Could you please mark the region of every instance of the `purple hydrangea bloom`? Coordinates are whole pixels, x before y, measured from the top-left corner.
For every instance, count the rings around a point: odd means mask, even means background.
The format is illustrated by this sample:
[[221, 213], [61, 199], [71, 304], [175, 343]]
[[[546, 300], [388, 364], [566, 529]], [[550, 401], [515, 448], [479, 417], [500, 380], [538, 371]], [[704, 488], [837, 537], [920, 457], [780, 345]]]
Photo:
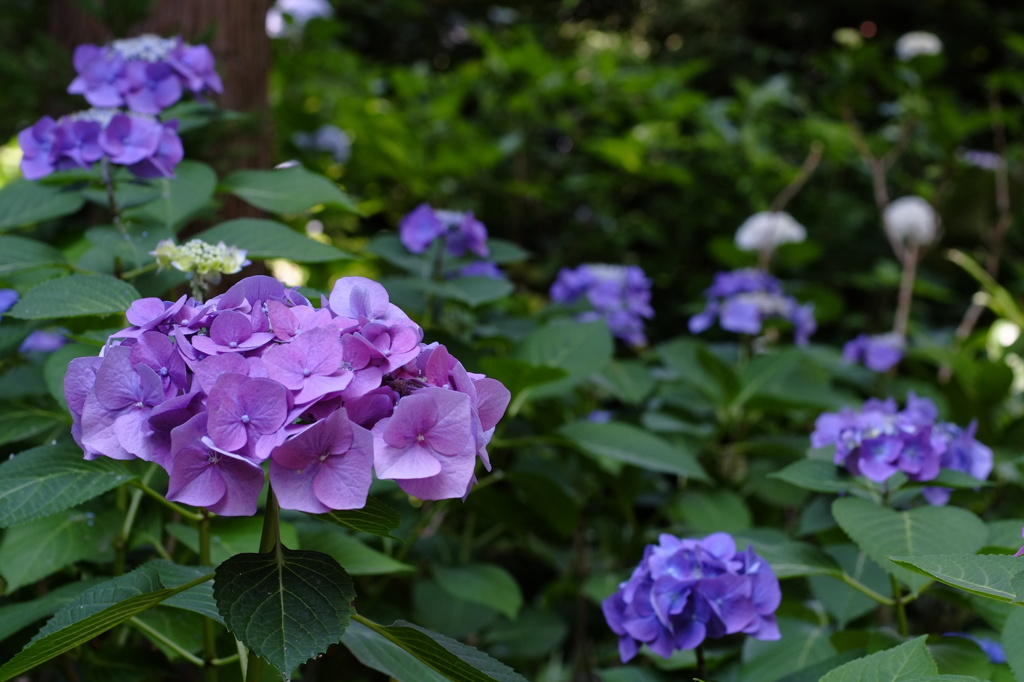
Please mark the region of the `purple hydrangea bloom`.
[[625, 266], [601, 264], [584, 264], [574, 269], [562, 268], [551, 288], [550, 295], [553, 303], [572, 304], [585, 298], [592, 309], [579, 315], [577, 319], [584, 321], [605, 320], [612, 334], [634, 346], [640, 347], [646, 345], [643, 320], [653, 318], [654, 312], [650, 305], [650, 281], [638, 266]]
[[842, 352], [844, 360], [848, 363], [861, 363], [874, 372], [885, 372], [893, 368], [902, 358], [905, 347], [905, 339], [896, 332], [872, 336], [862, 334], [845, 344]]
[[706, 638], [717, 638], [736, 633], [745, 633], [760, 640], [778, 640], [780, 634], [774, 613], [781, 602], [781, 589], [771, 567], [750, 548], [738, 554], [733, 538], [725, 533], [715, 533], [701, 540], [683, 539], [663, 533], [657, 545], [648, 545], [641, 561], [628, 580], [620, 584], [617, 592], [604, 600], [602, 609], [608, 625], [619, 638], [619, 652], [623, 663], [632, 659], [643, 643], [660, 656], [668, 659], [674, 650], [692, 649], [702, 644]]
[[1000, 641], [985, 637], [980, 637], [961, 632], [946, 632], [945, 636], [959, 637], [971, 640], [981, 648], [984, 653], [989, 657], [990, 663], [999, 665], [1007, 663], [1006, 654]]
[[20, 297], [17, 291], [13, 289], [6, 288], [4, 289], [0, 289], [0, 318], [17, 303]]
[[[950, 423], [937, 421], [937, 409], [932, 401], [909, 392], [906, 409], [900, 410], [891, 398], [885, 401], [869, 400], [857, 411], [845, 408], [836, 413], [823, 413], [817, 419], [810, 439], [813, 447], [835, 446], [834, 464], [847, 467], [854, 475], [861, 475], [880, 484], [897, 472], [903, 472], [911, 481], [927, 481], [936, 478], [942, 468], [964, 472], [980, 480], [986, 479], [992, 469], [992, 451], [974, 439], [975, 423], [964, 429]], [[924, 495], [931, 504], [944, 505], [950, 496], [947, 488], [925, 488]]]
[[706, 290], [707, 305], [704, 310], [689, 319], [688, 326], [691, 333], [697, 334], [711, 328], [716, 318], [723, 329], [737, 333], [756, 334], [761, 332], [764, 322], [770, 319], [785, 319], [793, 323], [797, 345], [807, 345], [810, 336], [817, 329], [811, 304], [800, 305], [794, 298], [783, 294], [781, 283], [769, 274], [757, 269], [742, 269], [737, 271], [716, 273], [712, 286]]
[[462, 257], [469, 251], [481, 258], [488, 258], [489, 250], [486, 243], [488, 235], [486, 227], [474, 217], [473, 212], [460, 212], [434, 209], [427, 204], [421, 204], [402, 219], [399, 228], [400, 241], [411, 253], [423, 253], [437, 238], [443, 238], [448, 252], [455, 257]]
[[455, 276], [462, 277], [485, 277], [493, 279], [504, 279], [505, 275], [501, 270], [498, 265], [490, 261], [476, 261], [460, 268], [455, 274]]
[[422, 344], [422, 329], [391, 303], [382, 285], [362, 277], [341, 278], [320, 308], [271, 277], [248, 277], [204, 305], [184, 297], [173, 303], [150, 298], [135, 301], [126, 313], [131, 326], [111, 336], [102, 358], [78, 358], [69, 365], [64, 391], [74, 420], [71, 433], [90, 459], [101, 456], [125, 459], [137, 457], [158, 463], [169, 473], [168, 498], [228, 515], [253, 514], [263, 485], [263, 463], [269, 461], [270, 477], [282, 507], [315, 513], [363, 507], [372, 476], [395, 479], [407, 492], [425, 499], [464, 497], [474, 482], [477, 457], [490, 469], [486, 447], [512, 396], [498, 381], [467, 372], [442, 346]]
[[36, 352], [49, 353], [54, 352], [68, 343], [68, 339], [65, 333], [59, 331], [47, 330], [35, 330], [28, 335], [19, 347], [19, 351], [24, 352]]

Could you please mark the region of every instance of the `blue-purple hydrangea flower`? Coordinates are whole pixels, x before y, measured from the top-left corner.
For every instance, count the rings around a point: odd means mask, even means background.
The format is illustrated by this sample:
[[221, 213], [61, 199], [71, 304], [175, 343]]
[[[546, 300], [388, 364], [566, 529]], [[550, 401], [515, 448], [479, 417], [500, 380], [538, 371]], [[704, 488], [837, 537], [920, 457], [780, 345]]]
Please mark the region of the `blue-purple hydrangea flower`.
[[885, 372], [893, 368], [902, 359], [905, 347], [905, 341], [903, 336], [894, 332], [877, 335], [861, 334], [844, 345], [842, 353], [844, 360], [848, 363], [861, 363], [874, 372]]
[[455, 257], [461, 257], [470, 252], [481, 258], [486, 258], [490, 255], [487, 243], [487, 228], [470, 212], [463, 212], [435, 209], [425, 203], [418, 206], [401, 220], [399, 234], [402, 244], [412, 253], [423, 253], [435, 240], [442, 239], [449, 254]]
[[572, 304], [585, 299], [592, 309], [582, 313], [576, 318], [581, 321], [605, 320], [612, 334], [636, 347], [645, 346], [647, 341], [644, 331], [644, 319], [652, 319], [654, 312], [650, 305], [650, 281], [639, 266], [628, 266], [601, 264], [585, 264], [574, 268], [562, 268], [551, 288], [550, 295], [553, 302], [564, 304]]
[[[991, 449], [975, 440], [975, 422], [964, 429], [952, 423], [937, 421], [937, 409], [932, 401], [909, 392], [905, 409], [899, 410], [894, 400], [869, 400], [857, 411], [845, 407], [837, 413], [823, 413], [817, 418], [811, 440], [813, 447], [835, 446], [835, 465], [846, 466], [854, 475], [861, 475], [879, 484], [901, 471], [912, 481], [922, 482], [935, 479], [943, 468], [965, 473], [979, 480], [986, 479], [993, 467], [993, 455]], [[923, 493], [931, 504], [944, 505], [949, 499], [949, 488], [927, 487]]]
[[125, 314], [131, 326], [111, 336], [101, 356], [73, 359], [66, 374], [65, 393], [73, 418], [72, 435], [90, 460], [100, 456], [153, 461], [169, 474], [168, 499], [206, 508], [221, 515], [253, 515], [264, 483], [263, 463], [269, 462], [269, 478], [282, 507], [314, 513], [363, 507], [373, 476], [393, 480], [408, 493], [424, 499], [464, 497], [474, 483], [477, 457], [490, 469], [486, 448], [511, 395], [499, 381], [469, 372], [439, 344], [422, 344], [423, 330], [391, 302], [383, 285], [362, 277], [341, 278], [320, 308], [271, 277], [249, 277], [205, 304], [183, 297], [172, 303], [149, 297], [135, 301]]
[[114, 41], [106, 46], [84, 44], [76, 48], [73, 61], [77, 75], [68, 88], [69, 94], [82, 94], [93, 107], [125, 107], [136, 112], [155, 115], [177, 102], [186, 90], [198, 95], [205, 91], [222, 92], [222, 83], [214, 67], [214, 57], [206, 45], [190, 45], [177, 38], [164, 38], [148, 34], [134, 38]]
[[105, 158], [111, 163], [125, 166], [135, 175], [142, 178], [173, 177], [175, 168], [184, 155], [176, 120], [162, 122], [146, 114], [126, 113], [113, 109], [94, 109], [63, 116], [57, 121], [46, 115], [32, 126], [19, 132], [18, 138], [23, 154], [21, 169], [26, 179], [35, 180], [46, 176], [55, 171], [77, 168], [88, 169], [96, 162]]
[[716, 638], [735, 633], [745, 633], [760, 640], [776, 640], [781, 637], [774, 613], [782, 600], [780, 587], [770, 565], [749, 548], [738, 553], [734, 539], [726, 533], [715, 533], [701, 540], [683, 539], [663, 533], [657, 545], [648, 545], [641, 561], [628, 580], [620, 584], [618, 591], [603, 601], [602, 608], [608, 625], [619, 638], [619, 652], [623, 662], [633, 659], [643, 643], [660, 656], [668, 659], [674, 650], [692, 649], [702, 644], [706, 638]]
[[784, 294], [781, 283], [769, 274], [757, 269], [741, 269], [736, 271], [716, 273], [711, 287], [706, 290], [707, 305], [704, 310], [689, 319], [688, 326], [691, 333], [697, 334], [709, 329], [717, 319], [721, 328], [735, 333], [758, 334], [767, 320], [780, 318], [788, 320], [794, 325], [796, 344], [805, 345], [816, 328], [812, 304], [801, 305], [793, 298]]

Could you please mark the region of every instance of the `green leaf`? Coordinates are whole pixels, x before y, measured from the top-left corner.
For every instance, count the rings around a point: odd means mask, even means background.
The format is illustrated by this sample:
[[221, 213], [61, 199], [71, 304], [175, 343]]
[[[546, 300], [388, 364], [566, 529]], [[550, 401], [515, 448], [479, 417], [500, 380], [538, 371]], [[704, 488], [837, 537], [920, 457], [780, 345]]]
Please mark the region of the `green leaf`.
[[624, 462], [652, 471], [674, 474], [706, 482], [711, 480], [691, 453], [661, 438], [632, 425], [619, 422], [581, 422], [566, 424], [560, 429], [560, 433], [575, 443], [581, 450], [595, 457], [605, 457], [617, 462]]
[[1002, 629], [1001, 638], [1003, 649], [1006, 655], [1007, 662], [1018, 680], [1024, 679], [1024, 608], [1014, 608], [1009, 615]]
[[[833, 558], [824, 553], [821, 549], [807, 543], [798, 542], [770, 543], [753, 541], [755, 552], [769, 564], [777, 577], [781, 579], [800, 576], [823, 575], [838, 577], [842, 575], [842, 571]], [[739, 540], [744, 536], [741, 531], [737, 536], [738, 547], [744, 545]]]
[[644, 363], [637, 361], [621, 361], [613, 360], [601, 373], [596, 376], [597, 383], [623, 402], [634, 405], [640, 404], [650, 393], [654, 389], [655, 382], [649, 370]]
[[488, 629], [483, 636], [483, 641], [492, 653], [506, 659], [536, 659], [549, 654], [560, 647], [569, 631], [569, 627], [564, 617], [548, 609], [532, 608], [527, 607], [523, 609], [516, 621], [511, 623], [503, 619]]
[[322, 204], [334, 206], [351, 213], [359, 213], [351, 199], [334, 183], [325, 177], [300, 167], [272, 170], [248, 170], [232, 172], [222, 183], [223, 188], [254, 206], [270, 212], [286, 214], [298, 213]]
[[705, 490], [687, 489], [681, 494], [673, 508], [692, 531], [698, 533], [707, 533], [718, 532], [737, 533], [752, 526], [752, 515], [746, 503], [740, 495], [730, 490]]
[[55, 614], [25, 648], [0, 668], [0, 682], [6, 682], [43, 663], [88, 641], [160, 602], [210, 579], [211, 575], [205, 575], [181, 584], [172, 585], [161, 582], [157, 568], [151, 562], [130, 573], [107, 581], [85, 591]]
[[213, 244], [220, 242], [246, 250], [248, 258], [281, 258], [303, 263], [328, 262], [352, 258], [353, 256], [332, 246], [311, 239], [279, 222], [264, 219], [240, 218], [219, 224], [196, 235], [195, 238]]
[[918, 574], [893, 564], [887, 557], [895, 555], [909, 558], [946, 552], [974, 552], [984, 545], [987, 533], [984, 523], [969, 511], [952, 507], [919, 507], [909, 511], [897, 512], [858, 498], [841, 498], [832, 503], [832, 512], [837, 522], [855, 544], [885, 570], [905, 582], [916, 595], [931, 581]]
[[[211, 523], [211, 540], [210, 544], [211, 562], [216, 565], [235, 555], [252, 551], [260, 546], [263, 522], [257, 515], [250, 517], [215, 517]], [[176, 523], [171, 523], [166, 526], [166, 531], [194, 552], [199, 554], [199, 533], [195, 527]], [[300, 547], [296, 530], [292, 524], [282, 521], [279, 525], [282, 542], [295, 547]]]
[[[846, 624], [878, 607], [878, 602], [834, 576], [810, 575], [808, 579], [812, 593], [822, 604], [827, 612], [835, 618], [839, 628], [844, 628]], [[890, 577], [873, 561], [853, 544], [842, 543], [826, 546], [824, 550], [828, 556], [832, 558], [849, 578], [881, 595], [889, 595], [891, 591]]]
[[34, 239], [14, 236], [0, 236], [0, 276], [5, 276], [18, 271], [47, 266], [68, 267], [67, 260], [61, 252], [53, 247]]
[[733, 399], [732, 406], [742, 405], [761, 391], [769, 388], [801, 363], [806, 361], [806, 356], [798, 350], [790, 349], [775, 353], [760, 355], [756, 357], [743, 367], [740, 373], [740, 381], [741, 387]]
[[[129, 622], [171, 661], [180, 659], [179, 649], [195, 654], [201, 650], [203, 643], [203, 618], [197, 614], [176, 609], [166, 608], [160, 604], [135, 616]], [[168, 641], [173, 643], [176, 647], [168, 646]]]
[[99, 275], [74, 274], [69, 276], [45, 281], [27, 292], [7, 315], [23, 319], [52, 319], [68, 317], [122, 313], [141, 295], [133, 286], [112, 276]]
[[65, 584], [55, 589], [38, 598], [28, 601], [10, 604], [0, 607], [0, 642], [6, 638], [37, 621], [52, 615], [63, 606], [70, 602], [83, 592], [101, 582], [99, 578]]
[[748, 638], [743, 642], [742, 653], [743, 665], [740, 679], [761, 682], [772, 682], [793, 672], [815, 664], [836, 654], [836, 650], [829, 640], [830, 630], [827, 626], [793, 618], [779, 617], [778, 622], [782, 638], [774, 641], [764, 641]]
[[713, 379], [718, 386], [721, 395], [728, 405], [738, 402], [742, 385], [735, 369], [716, 354], [704, 346], [697, 346], [697, 359], [701, 366]]
[[121, 462], [105, 458], [89, 461], [84, 460], [80, 449], [72, 443], [60, 443], [56, 445], [43, 445], [14, 455], [0, 465], [0, 528], [43, 518], [85, 502], [133, 478]]
[[214, 594], [219, 610], [229, 630], [235, 637], [286, 676], [300, 664], [326, 651], [329, 646], [340, 641], [354, 611], [351, 606], [355, 593], [349, 576], [333, 558], [323, 553], [288, 549], [278, 544], [276, 551], [263, 554], [239, 554], [222, 563], [216, 570]]
[[[0, 413], [0, 445], [26, 440], [59, 426], [62, 430], [66, 430], [66, 422], [56, 413], [46, 413], [39, 410], [13, 410], [6, 412]], [[0, 481], [0, 491], [4, 486]]]
[[476, 649], [441, 635], [400, 620], [389, 626], [383, 626], [356, 615], [356, 620], [404, 649], [421, 661], [453, 682], [528, 682], [523, 677], [510, 668]]
[[505, 298], [511, 294], [515, 288], [511, 281], [503, 278], [495, 278], [480, 276], [471, 276], [469, 277], [459, 277], [446, 281], [443, 285], [442, 293], [448, 298], [460, 301], [472, 307]]
[[834, 463], [815, 460], [806, 459], [794, 462], [777, 472], [770, 474], [772, 478], [780, 479], [797, 487], [813, 491], [834, 493], [847, 492], [853, 489], [853, 482], [840, 478], [840, 470]]
[[363, 665], [384, 673], [399, 682], [444, 682], [448, 678], [431, 669], [408, 652], [389, 640], [358, 622], [352, 622], [347, 629], [341, 641]]
[[487, 259], [499, 265], [501, 264], [524, 261], [530, 257], [530, 252], [513, 242], [497, 238], [491, 238], [486, 242], [490, 252]]
[[387, 504], [374, 497], [369, 497], [366, 504], [362, 509], [354, 510], [341, 510], [317, 515], [309, 514], [314, 518], [355, 530], [383, 537], [395, 537], [390, 532], [401, 525], [401, 517], [399, 513]]
[[[1014, 585], [1014, 578], [1024, 573], [1024, 562], [1018, 557], [1007, 555], [942, 554], [909, 557], [905, 556], [891, 556], [891, 561], [904, 568], [929, 577], [951, 586], [982, 596], [1006, 602], [1024, 604], [1024, 594], [1019, 594]], [[953, 531], [945, 531], [951, 536]]]
[[914, 679], [924, 677], [932, 680], [938, 673], [937, 665], [925, 646], [926, 636], [922, 636], [892, 648], [852, 661], [834, 669], [821, 678], [820, 682], [909, 682]]
[[0, 572], [6, 580], [8, 590], [12, 591], [50, 575], [75, 562], [87, 558], [98, 560], [111, 551], [114, 539], [121, 524], [122, 515], [117, 509], [110, 509], [98, 515], [87, 512], [71, 511], [50, 516], [10, 527], [0, 541]]
[[396, 560], [366, 545], [359, 539], [348, 534], [341, 528], [329, 525], [309, 522], [300, 525], [298, 530], [301, 546], [313, 547], [334, 557], [350, 575], [381, 575], [412, 571], [414, 567]]
[[559, 368], [533, 365], [522, 361], [510, 358], [485, 357], [480, 360], [480, 368], [486, 375], [502, 382], [514, 397], [518, 395], [530, 386], [552, 382], [567, 376], [567, 372]]
[[532, 331], [519, 346], [518, 358], [532, 365], [559, 368], [566, 372], [567, 376], [561, 380], [529, 387], [528, 392], [531, 397], [548, 397], [561, 394], [589, 376], [604, 369], [611, 359], [613, 351], [612, 338], [604, 322], [583, 323], [563, 321], [549, 324]]
[[202, 209], [212, 201], [217, 179], [214, 171], [210, 166], [196, 161], [184, 160], [175, 169], [175, 178], [163, 178], [153, 181], [159, 193], [156, 199], [137, 209], [125, 211], [125, 217], [134, 220], [156, 222], [174, 233], [180, 224]]
[[[154, 200], [159, 196], [160, 192], [157, 188], [145, 181], [121, 181], [115, 178], [115, 201], [119, 209], [128, 209], [144, 205]], [[104, 208], [109, 207], [109, 199], [106, 188], [93, 186], [81, 190], [82, 197]]]
[[80, 193], [76, 191], [29, 181], [22, 179], [16, 179], [4, 186], [0, 191], [0, 230], [5, 230], [71, 214], [79, 210], [85, 201]]
[[435, 566], [434, 575], [439, 585], [452, 596], [459, 599], [489, 607], [503, 614], [511, 620], [515, 620], [523, 602], [522, 594], [516, 581], [505, 569], [494, 565], [484, 564], [468, 564], [454, 567]]

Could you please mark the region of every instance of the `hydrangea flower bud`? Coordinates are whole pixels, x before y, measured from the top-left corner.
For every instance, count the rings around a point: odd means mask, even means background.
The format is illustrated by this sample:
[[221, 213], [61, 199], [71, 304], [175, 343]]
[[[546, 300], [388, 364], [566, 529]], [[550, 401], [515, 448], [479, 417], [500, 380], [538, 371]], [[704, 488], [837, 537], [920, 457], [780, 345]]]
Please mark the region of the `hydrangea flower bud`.
[[886, 372], [896, 365], [902, 358], [906, 344], [904, 337], [898, 333], [893, 332], [884, 334], [871, 336], [862, 334], [845, 344], [842, 352], [844, 360], [848, 363], [862, 363], [871, 370], [877, 372]]
[[770, 251], [782, 244], [803, 242], [806, 237], [806, 229], [788, 213], [780, 211], [766, 211], [756, 213], [745, 220], [738, 229], [734, 239], [738, 248], [745, 251]]
[[[246, 257], [246, 251], [233, 246], [228, 246], [223, 242], [213, 245], [198, 239], [193, 239], [183, 245], [177, 245], [171, 240], [161, 240], [150, 254], [155, 257], [160, 268], [173, 268], [183, 272], [199, 275], [214, 283], [219, 282], [219, 275], [236, 273], [251, 262]], [[216, 281], [210, 278], [211, 275], [218, 276]]]
[[602, 264], [584, 264], [574, 269], [562, 268], [550, 290], [551, 300], [556, 303], [571, 304], [585, 298], [592, 309], [581, 314], [576, 318], [581, 321], [604, 319], [613, 335], [636, 347], [645, 346], [647, 341], [643, 327], [643, 320], [653, 318], [654, 312], [650, 305], [650, 281], [638, 266], [629, 266]]
[[930, 244], [938, 237], [939, 218], [933, 207], [924, 199], [918, 196], [906, 196], [893, 201], [884, 209], [883, 220], [885, 229], [890, 238], [902, 242], [915, 242], [922, 246]]
[[923, 31], [912, 31], [903, 35], [896, 41], [895, 50], [897, 57], [902, 61], [909, 61], [920, 55], [932, 56], [941, 54], [943, 50], [943, 45], [939, 37], [932, 33]]

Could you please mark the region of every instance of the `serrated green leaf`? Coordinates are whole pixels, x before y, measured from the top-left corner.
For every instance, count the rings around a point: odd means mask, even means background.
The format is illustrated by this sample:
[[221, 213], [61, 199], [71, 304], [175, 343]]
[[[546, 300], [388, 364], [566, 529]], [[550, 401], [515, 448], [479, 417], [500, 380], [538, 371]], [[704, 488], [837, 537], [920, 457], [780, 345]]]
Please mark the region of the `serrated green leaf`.
[[385, 503], [374, 497], [369, 497], [366, 504], [362, 509], [352, 510], [340, 510], [318, 515], [310, 514], [311, 517], [358, 531], [382, 537], [395, 537], [390, 532], [401, 525], [401, 517], [398, 512]]
[[[835, 619], [840, 628], [844, 628], [846, 624], [876, 608], [879, 603], [835, 576], [811, 575], [808, 580], [812, 593]], [[850, 579], [882, 595], [888, 595], [891, 591], [890, 577], [876, 563], [854, 545], [844, 543], [826, 546], [824, 550]]]
[[441, 635], [400, 620], [389, 626], [380, 625], [357, 615], [356, 620], [399, 646], [452, 682], [528, 682], [523, 677], [510, 668], [474, 648]]
[[488, 357], [480, 359], [480, 367], [485, 374], [502, 382], [514, 397], [530, 386], [556, 381], [567, 376], [567, 372], [559, 368], [533, 365], [513, 358], [500, 358]]
[[95, 497], [133, 478], [121, 462], [103, 457], [94, 461], [84, 460], [80, 449], [71, 442], [36, 447], [13, 456], [0, 465], [0, 527], [6, 527], [42, 518], [70, 508]]
[[672, 443], [632, 425], [619, 422], [575, 422], [563, 426], [559, 431], [586, 453], [599, 457], [606, 457], [618, 462], [628, 463], [652, 471], [674, 474], [706, 482], [711, 481], [693, 454]]
[[821, 624], [781, 616], [778, 620], [781, 636], [779, 640], [765, 641], [748, 638], [744, 641], [742, 651], [743, 666], [741, 679], [762, 682], [772, 682], [786, 675], [814, 664], [835, 655], [836, 650], [829, 640], [830, 628]]
[[610, 392], [621, 401], [629, 404], [638, 405], [647, 397], [654, 388], [655, 382], [649, 370], [645, 364], [639, 361], [623, 361], [613, 360], [596, 378], [597, 383]]
[[1007, 662], [1018, 680], [1024, 679], [1024, 608], [1014, 608], [1010, 613], [1002, 629], [1001, 642], [1006, 656]]
[[233, 172], [222, 181], [223, 188], [254, 206], [272, 212], [285, 214], [298, 213], [322, 204], [334, 206], [351, 213], [359, 213], [351, 199], [334, 183], [325, 177], [301, 167], [271, 170], [246, 170]]
[[489, 238], [487, 244], [490, 252], [487, 259], [497, 264], [501, 264], [524, 261], [528, 259], [531, 255], [529, 251], [512, 242], [498, 238]]
[[858, 498], [841, 498], [833, 501], [832, 512], [837, 522], [850, 538], [882, 568], [906, 583], [916, 595], [931, 581], [921, 575], [895, 565], [887, 557], [898, 556], [910, 558], [942, 553], [975, 552], [985, 544], [987, 530], [983, 522], [967, 510], [950, 507], [920, 507], [900, 513]]
[[507, 279], [481, 276], [470, 276], [466, 277], [457, 277], [443, 283], [443, 294], [448, 298], [460, 301], [472, 307], [508, 297], [515, 289], [514, 285]]
[[604, 322], [583, 323], [563, 321], [549, 324], [534, 330], [523, 340], [518, 350], [518, 359], [532, 365], [560, 368], [568, 375], [563, 379], [527, 388], [531, 397], [548, 397], [562, 394], [592, 374], [601, 371], [611, 360], [614, 348], [611, 336]]
[[25, 648], [0, 668], [0, 682], [6, 682], [39, 665], [92, 639], [139, 613], [173, 596], [210, 579], [212, 574], [203, 575], [182, 584], [166, 585], [160, 581], [153, 561], [129, 573], [104, 582], [88, 589], [58, 611]]
[[1024, 595], [1018, 593], [1014, 585], [1014, 579], [1024, 572], [1024, 563], [1020, 558], [1007, 555], [942, 554], [910, 557], [894, 555], [889, 559], [904, 568], [932, 578], [948, 585], [982, 596], [1006, 602], [1024, 604]]
[[739, 378], [741, 386], [732, 401], [733, 406], [743, 405], [751, 398], [781, 379], [801, 363], [806, 361], [806, 356], [798, 350], [788, 349], [779, 352], [757, 356], [742, 368]]
[[831, 671], [821, 678], [821, 682], [908, 682], [916, 678], [925, 677], [932, 680], [938, 673], [938, 668], [925, 646], [926, 635], [891, 648], [847, 663]]
[[13, 526], [7, 529], [0, 541], [0, 574], [6, 579], [8, 591], [12, 591], [48, 576], [77, 561], [88, 558], [99, 559], [112, 550], [113, 542], [122, 521], [120, 513], [114, 508], [97, 515], [72, 510]]
[[[832, 558], [816, 547], [807, 543], [798, 542], [770, 543], [754, 541], [753, 545], [756, 553], [768, 563], [777, 577], [781, 579], [800, 576], [823, 575], [838, 577], [842, 576], [842, 570]], [[743, 534], [741, 530], [737, 535], [738, 546], [743, 546]]]
[[37, 240], [23, 237], [0, 235], [0, 276], [6, 276], [11, 273], [33, 268], [50, 266], [67, 267], [67, 262], [63, 254], [55, 248]]
[[5, 230], [71, 214], [79, 210], [85, 201], [79, 192], [55, 186], [47, 185], [16, 178], [0, 190], [0, 230]]
[[523, 602], [522, 594], [514, 578], [504, 568], [487, 564], [468, 564], [459, 566], [434, 566], [434, 575], [439, 585], [453, 597], [492, 608], [512, 620], [516, 619]]
[[174, 233], [180, 224], [199, 211], [211, 201], [216, 187], [216, 175], [212, 168], [205, 164], [190, 160], [184, 160], [175, 167], [175, 178], [161, 178], [153, 181], [158, 194], [154, 200], [137, 209], [125, 212], [126, 217], [133, 220], [155, 222]]
[[346, 630], [341, 641], [363, 665], [384, 673], [399, 682], [444, 682], [447, 678], [424, 664], [411, 654], [389, 640], [358, 622], [352, 622]]
[[794, 462], [777, 472], [770, 474], [771, 478], [777, 478], [797, 487], [813, 491], [837, 493], [850, 491], [854, 486], [852, 482], [841, 478], [839, 467], [829, 462], [805, 459]]
[[[66, 423], [56, 414], [50, 414], [37, 410], [18, 410], [0, 413], [0, 445], [26, 440], [57, 427], [66, 427]], [[4, 484], [0, 483], [0, 491]]]
[[69, 276], [45, 281], [27, 292], [7, 314], [13, 317], [24, 319], [52, 319], [81, 316], [124, 313], [132, 303], [141, 296], [133, 286], [114, 277], [103, 275], [74, 274]]
[[312, 547], [333, 557], [341, 564], [350, 575], [382, 575], [413, 571], [414, 567], [396, 560], [364, 544], [360, 539], [348, 534], [345, 530], [337, 526], [309, 522], [299, 525], [298, 532], [302, 547]]
[[101, 582], [101, 579], [91, 579], [63, 585], [44, 595], [32, 600], [10, 604], [0, 607], [0, 642], [19, 631], [32, 623], [52, 615], [63, 606], [70, 602], [83, 592]]
[[715, 532], [740, 533], [751, 526], [753, 521], [750, 510], [742, 497], [731, 490], [707, 490], [687, 489], [682, 493], [671, 511], [678, 513], [689, 529], [696, 533], [711, 533]]
[[299, 550], [293, 551], [279, 545], [274, 551], [263, 554], [239, 554], [222, 563], [216, 570], [214, 594], [219, 610], [229, 630], [237, 639], [287, 677], [299, 664], [326, 651], [329, 646], [340, 641], [354, 611], [351, 606], [355, 593], [349, 576], [333, 558], [323, 553]]
[[352, 258], [352, 255], [334, 247], [311, 239], [289, 228], [283, 224], [272, 220], [248, 218], [239, 218], [219, 224], [196, 235], [195, 238], [213, 244], [220, 242], [246, 250], [248, 258], [281, 258], [303, 263], [328, 262]]

